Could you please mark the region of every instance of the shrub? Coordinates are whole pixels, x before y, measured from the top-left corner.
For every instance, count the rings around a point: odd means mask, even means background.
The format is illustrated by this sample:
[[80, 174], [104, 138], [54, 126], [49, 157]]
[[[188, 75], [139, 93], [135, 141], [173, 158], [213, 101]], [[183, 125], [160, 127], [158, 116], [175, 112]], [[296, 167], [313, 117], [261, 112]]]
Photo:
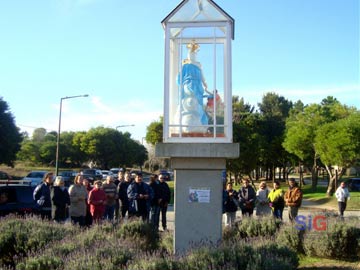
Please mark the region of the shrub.
[[297, 229], [293, 226], [283, 225], [280, 229], [276, 235], [276, 243], [280, 246], [284, 246], [289, 248], [294, 251], [299, 253], [304, 254], [303, 240], [304, 232], [306, 231]]
[[[28, 252], [26, 257], [22, 258], [16, 267], [20, 269], [36, 269], [43, 266], [45, 258], [56, 258], [59, 260], [48, 264], [49, 269], [63, 269], [63, 264], [68, 269], [92, 269], [106, 270], [121, 269], [126, 269], [125, 267], [133, 255], [130, 250], [130, 248], [125, 246], [117, 237], [112, 227], [105, 224], [104, 226], [94, 226], [88, 229], [82, 230], [76, 226], [69, 226], [73, 233], [68, 235], [60, 240], [51, 242], [43, 248], [32, 251], [30, 257]], [[63, 229], [68, 225], [60, 225]], [[62, 264], [57, 265], [56, 262], [61, 262]], [[54, 223], [49, 225], [57, 226]]]
[[359, 249], [360, 229], [351, 224], [347, 224], [343, 222], [338, 222], [334, 220], [330, 224], [329, 222], [326, 231], [316, 231], [306, 232], [304, 236], [304, 249], [306, 254], [310, 256], [315, 256], [325, 258], [334, 258], [339, 259], [352, 260], [358, 258]]
[[173, 242], [173, 235], [171, 232], [167, 231], [163, 233], [160, 238], [159, 248], [162, 252], [167, 254], [170, 255], [174, 253]]
[[128, 270], [179, 270], [186, 270], [181, 262], [171, 258], [157, 258], [153, 256], [148, 258], [142, 259], [132, 263], [127, 269]]
[[114, 234], [108, 234], [106, 230], [102, 230], [101, 226], [94, 225], [94, 226], [89, 229], [84, 231], [76, 236], [76, 241], [84, 248], [89, 248], [99, 241], [105, 240], [105, 239]]
[[42, 256], [40, 257], [35, 258], [31, 258], [27, 261], [26, 265], [25, 263], [21, 263], [16, 266], [16, 270], [49, 270], [61, 268], [64, 267], [63, 262], [60, 258], [52, 256]]
[[219, 248], [220, 249], [209, 247], [204, 247], [192, 251], [188, 256], [186, 260], [187, 269], [199, 270], [204, 269], [221, 269], [228, 262], [226, 262], [223, 250]]
[[239, 235], [239, 231], [237, 227], [235, 226], [232, 227], [228, 226], [224, 228], [222, 234], [222, 238], [224, 242], [230, 242], [237, 238]]
[[200, 249], [194, 250], [183, 260], [184, 264], [184, 269], [189, 270], [216, 269], [217, 270], [222, 269], [226, 270], [233, 269], [251, 269], [255, 270], [296, 269], [298, 265], [298, 259], [295, 252], [284, 247], [280, 247], [270, 241], [261, 238], [253, 241], [253, 243], [246, 242], [234, 242], [233, 245], [226, 244], [228, 245], [217, 247], [205, 247]]
[[238, 236], [240, 236], [240, 238], [248, 238], [262, 236], [271, 236], [275, 234], [280, 225], [279, 221], [272, 218], [252, 219], [254, 218], [244, 218], [241, 223], [237, 224], [238, 232]]
[[63, 238], [68, 234], [72, 233], [71, 229], [67, 228], [63, 225], [46, 222], [34, 217], [29, 217], [25, 219], [16, 217], [10, 217], [2, 220], [0, 224], [0, 251], [1, 249], [0, 258], [0, 264], [15, 267], [15, 258], [26, 257], [28, 252], [34, 252], [55, 241], [61, 240]]
[[253, 254], [253, 258], [250, 269], [273, 270], [280, 270], [297, 269], [299, 262], [298, 256], [297, 256], [296, 252], [284, 246], [279, 246], [271, 241], [263, 243], [259, 246], [255, 246]]
[[158, 239], [159, 241], [159, 234], [157, 230], [155, 230], [152, 224], [141, 222], [143, 221], [134, 221], [126, 224], [121, 227], [118, 232], [119, 236], [130, 244], [135, 248], [145, 251], [153, 251], [157, 249], [159, 244]]

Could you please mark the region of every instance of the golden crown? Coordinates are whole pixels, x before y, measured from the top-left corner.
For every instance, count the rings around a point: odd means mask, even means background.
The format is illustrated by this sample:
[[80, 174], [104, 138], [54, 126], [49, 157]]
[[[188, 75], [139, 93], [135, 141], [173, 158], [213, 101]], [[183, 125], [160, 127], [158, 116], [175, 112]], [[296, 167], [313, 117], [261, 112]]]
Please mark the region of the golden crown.
[[186, 46], [191, 52], [195, 52], [199, 50], [200, 46], [200, 45], [195, 42], [195, 40], [194, 40], [190, 43], [186, 45], [188, 46]]

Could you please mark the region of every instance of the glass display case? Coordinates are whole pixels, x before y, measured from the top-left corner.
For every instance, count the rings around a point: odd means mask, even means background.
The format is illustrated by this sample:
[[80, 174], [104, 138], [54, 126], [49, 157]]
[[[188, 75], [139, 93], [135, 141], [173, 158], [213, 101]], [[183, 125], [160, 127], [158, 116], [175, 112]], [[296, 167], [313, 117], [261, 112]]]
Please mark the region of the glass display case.
[[232, 142], [232, 102], [231, 79], [231, 42], [234, 37], [234, 20], [212, 0], [183, 0], [162, 22], [165, 32], [165, 68], [164, 91], [164, 142], [182, 142], [186, 143], [193, 142], [199, 143], [220, 142]]

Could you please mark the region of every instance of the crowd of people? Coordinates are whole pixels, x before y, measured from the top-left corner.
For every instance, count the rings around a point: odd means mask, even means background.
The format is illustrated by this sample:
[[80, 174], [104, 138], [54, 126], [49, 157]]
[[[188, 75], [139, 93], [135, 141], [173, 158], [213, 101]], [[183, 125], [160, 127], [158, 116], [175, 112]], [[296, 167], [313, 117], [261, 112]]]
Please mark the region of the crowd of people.
[[256, 207], [256, 216], [272, 216], [281, 220], [283, 219], [283, 211], [286, 205], [288, 208], [288, 214], [289, 220], [293, 222], [298, 214], [298, 210], [302, 202], [302, 191], [298, 186], [294, 178], [290, 178], [288, 182], [289, 186], [285, 192], [281, 187], [279, 181], [274, 181], [272, 191], [267, 187], [267, 183], [263, 180], [259, 185], [259, 189], [256, 191], [250, 184], [249, 179], [245, 178], [242, 182], [242, 187], [237, 191], [233, 189], [232, 183], [227, 183], [223, 193], [223, 210], [225, 217], [225, 226], [232, 226], [235, 224], [236, 212], [240, 208], [243, 217], [251, 217]]
[[[142, 181], [142, 173], [138, 172], [133, 179], [129, 171], [120, 170], [116, 179], [112, 176], [107, 176], [105, 181], [98, 180], [91, 184], [81, 173], [77, 174], [72, 185], [67, 189], [61, 176], [57, 176], [53, 183], [54, 173], [47, 173], [44, 177], [43, 182], [34, 189], [33, 197], [39, 207], [42, 218], [62, 223], [69, 219], [72, 223], [82, 226], [90, 226], [94, 223], [98, 224], [106, 220], [112, 222], [119, 222], [129, 219], [138, 218], [145, 222], [150, 222], [158, 230], [160, 226], [160, 215], [162, 229], [167, 231], [167, 222], [166, 215], [171, 196], [171, 192], [166, 180], [166, 174], [151, 175], [149, 184]], [[282, 189], [279, 181], [274, 181], [272, 190], [268, 189], [266, 181], [260, 182], [257, 192], [250, 184], [249, 179], [245, 178], [242, 182], [242, 187], [237, 191], [233, 189], [232, 183], [228, 182], [224, 188], [223, 195], [223, 210], [226, 226], [234, 226], [236, 218], [236, 212], [240, 209], [243, 217], [251, 217], [256, 209], [256, 216], [270, 216], [282, 220], [285, 205], [288, 209], [288, 220], [294, 222], [302, 202], [303, 193], [293, 177], [288, 180], [288, 187], [286, 191]], [[344, 182], [342, 182], [336, 192], [340, 216], [343, 217], [347, 202], [350, 198], [350, 194]]]
[[56, 176], [54, 181], [54, 173], [47, 173], [44, 177], [43, 182], [36, 187], [33, 194], [33, 197], [39, 207], [41, 216], [44, 219], [53, 220], [59, 223], [65, 223], [69, 218], [72, 223], [83, 227], [101, 223], [105, 221], [114, 222], [120, 222], [129, 219], [141, 218], [143, 222], [151, 222], [157, 230], [159, 229], [160, 215], [161, 213], [161, 224], [163, 230], [167, 230], [167, 224], [166, 217], [167, 209], [171, 196], [171, 192], [166, 180], [167, 176], [160, 173], [159, 175], [151, 175], [149, 184], [142, 181], [142, 172], [137, 172], [133, 180], [129, 171], [120, 170], [118, 174], [118, 178], [108, 175], [105, 181], [97, 180], [91, 185], [90, 181], [84, 177], [81, 173], [77, 174], [74, 180], [74, 184], [67, 189], [61, 176]]

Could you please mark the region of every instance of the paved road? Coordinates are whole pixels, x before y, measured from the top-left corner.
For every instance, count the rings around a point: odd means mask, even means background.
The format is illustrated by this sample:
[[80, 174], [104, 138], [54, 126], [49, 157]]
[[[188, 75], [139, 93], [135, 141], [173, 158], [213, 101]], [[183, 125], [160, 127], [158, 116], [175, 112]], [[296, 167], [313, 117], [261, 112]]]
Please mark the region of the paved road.
[[[308, 200], [303, 199], [302, 206], [299, 210], [299, 215], [303, 215], [304, 217], [308, 217], [309, 215], [313, 216], [317, 214], [327, 212], [328, 216], [337, 215], [338, 213], [337, 209], [335, 208], [327, 208], [326, 210], [323, 206], [319, 206]], [[171, 204], [168, 208], [167, 219], [168, 223], [167, 225], [169, 230], [173, 230], [174, 228], [174, 209], [172, 205]], [[345, 219], [351, 217], [355, 216], [359, 218], [360, 218], [360, 211], [345, 211], [344, 215]], [[287, 208], [285, 208], [283, 214], [283, 218], [284, 222], [289, 222]], [[241, 220], [241, 211], [237, 211], [237, 215], [236, 216], [237, 220]], [[254, 215], [255, 217], [255, 212]]]

